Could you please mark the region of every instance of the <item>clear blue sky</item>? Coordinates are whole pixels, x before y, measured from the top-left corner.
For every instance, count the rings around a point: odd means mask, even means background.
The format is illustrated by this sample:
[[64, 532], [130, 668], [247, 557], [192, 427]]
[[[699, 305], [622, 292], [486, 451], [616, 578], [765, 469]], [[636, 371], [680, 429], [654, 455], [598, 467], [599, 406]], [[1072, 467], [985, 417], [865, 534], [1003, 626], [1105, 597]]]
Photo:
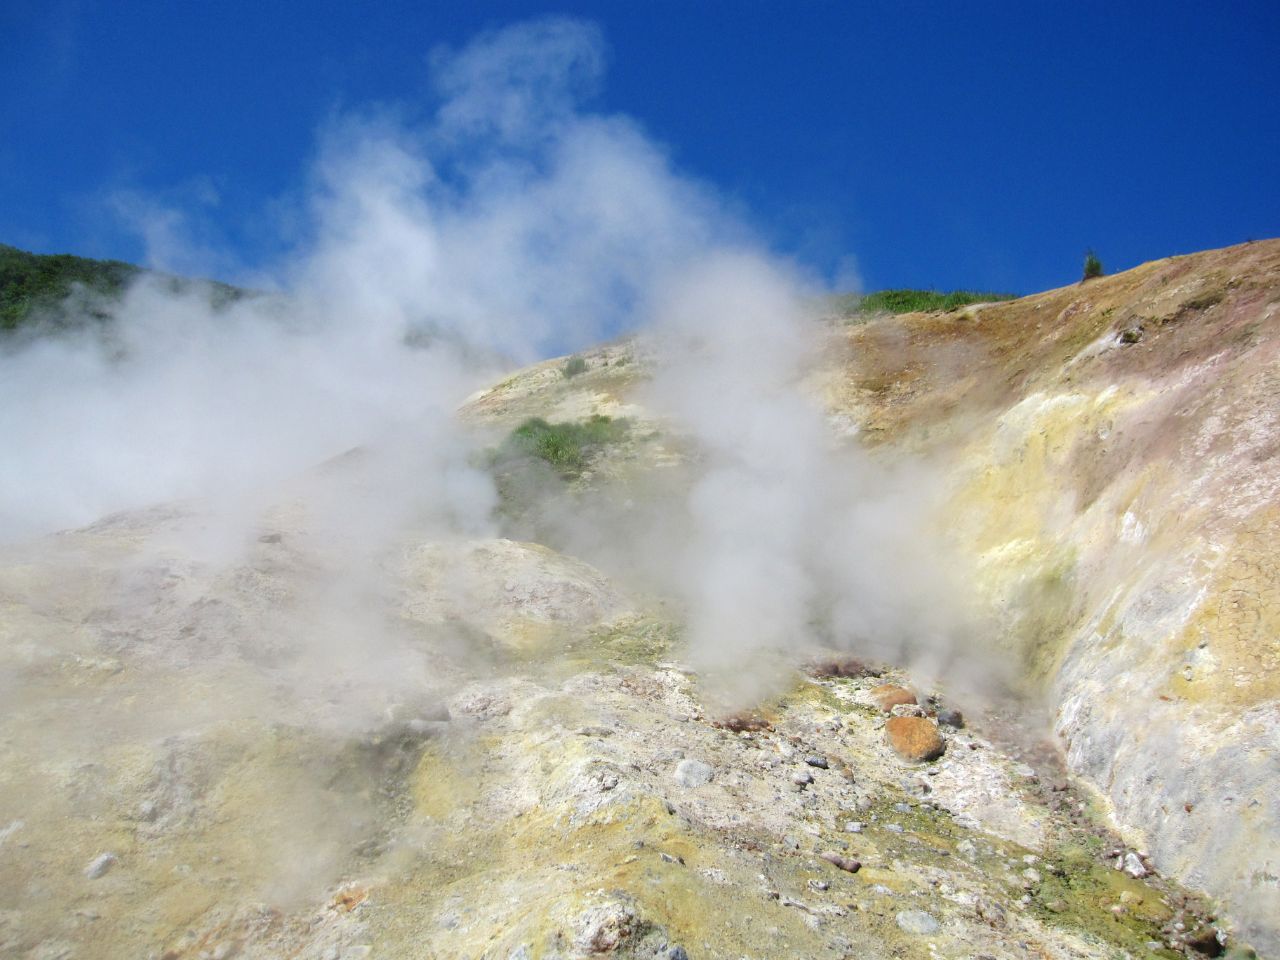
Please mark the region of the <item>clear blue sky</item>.
[[1029, 292], [1075, 280], [1085, 247], [1095, 246], [1110, 271], [1161, 256], [1280, 235], [1280, 2], [963, 3], [645, 0], [550, 5], [494, 0], [365, 4], [342, 0], [182, 3], [141, 0], [0, 0], [0, 241], [47, 252], [138, 258], [139, 242], [103, 216], [102, 197], [122, 188], [160, 194], [212, 183], [222, 200], [214, 213], [245, 263], [266, 252], [270, 204], [300, 180], [314, 151], [316, 127], [337, 107], [426, 97], [428, 52], [440, 42], [460, 46], [479, 30], [548, 12], [588, 17], [603, 27], [612, 59], [596, 109], [629, 114], [670, 149], [679, 168], [719, 187], [777, 248], [834, 275], [844, 257], [853, 256], [868, 288], [903, 286], [969, 287]]

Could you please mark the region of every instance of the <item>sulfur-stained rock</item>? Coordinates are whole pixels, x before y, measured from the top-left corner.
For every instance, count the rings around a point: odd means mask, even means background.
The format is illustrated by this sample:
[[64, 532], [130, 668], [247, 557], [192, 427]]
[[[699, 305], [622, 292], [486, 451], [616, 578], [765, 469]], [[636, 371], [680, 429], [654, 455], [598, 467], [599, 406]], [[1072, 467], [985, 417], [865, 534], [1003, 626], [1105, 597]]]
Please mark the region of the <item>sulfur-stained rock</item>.
[[898, 685], [892, 684], [882, 684], [872, 689], [869, 694], [883, 712], [891, 712], [896, 705], [913, 705], [917, 703], [917, 698], [912, 692]]
[[885, 727], [886, 741], [897, 754], [905, 759], [913, 761], [926, 761], [935, 759], [943, 754], [946, 746], [935, 723], [927, 718], [915, 717], [892, 717], [887, 722]]
[[582, 951], [589, 954], [599, 954], [615, 952], [633, 940], [642, 925], [633, 905], [626, 900], [618, 899], [593, 905], [576, 918], [574, 925], [574, 944]]

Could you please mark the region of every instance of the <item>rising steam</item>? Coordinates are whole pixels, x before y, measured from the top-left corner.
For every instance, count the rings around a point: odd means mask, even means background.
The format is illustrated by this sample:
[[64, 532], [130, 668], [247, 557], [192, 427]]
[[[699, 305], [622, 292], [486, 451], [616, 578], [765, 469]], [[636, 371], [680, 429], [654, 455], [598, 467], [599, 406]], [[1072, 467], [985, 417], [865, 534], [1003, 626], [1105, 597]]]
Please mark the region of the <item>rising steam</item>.
[[[107, 513], [188, 498], [215, 504], [218, 520], [202, 528], [223, 555], [248, 543], [273, 486], [349, 449], [365, 447], [358, 494], [317, 485], [309, 493], [313, 526], [342, 539], [344, 555], [369, 570], [380, 547], [410, 526], [424, 536], [491, 534], [495, 495], [489, 475], [474, 467], [475, 442], [451, 416], [463, 398], [509, 365], [577, 348], [626, 329], [650, 329], [662, 360], [648, 403], [701, 451], [690, 494], [660, 507], [679, 521], [665, 525], [665, 540], [629, 564], [667, 569], [665, 586], [685, 602], [693, 656], [705, 665], [728, 662], [740, 651], [793, 648], [819, 639], [902, 644], [906, 629], [944, 632], [945, 625], [925, 623], [905, 579], [920, 583], [924, 566], [907, 509], [891, 504], [875, 469], [855, 452], [835, 449], [819, 409], [798, 387], [819, 351], [820, 328], [802, 307], [816, 285], [768, 254], [711, 190], [674, 171], [663, 151], [626, 117], [593, 113], [580, 106], [599, 86], [604, 58], [599, 31], [579, 21], [547, 18], [484, 35], [461, 51], [437, 50], [432, 59], [439, 99], [423, 123], [393, 118], [387, 111], [341, 115], [323, 129], [303, 206], [307, 228], [292, 253], [250, 278], [260, 293], [213, 307], [207, 290], [151, 277], [130, 288], [107, 328], [40, 338], [0, 354], [0, 540], [11, 541], [92, 522]], [[156, 249], [152, 262], [183, 261], [181, 251]], [[169, 226], [183, 216], [151, 212]], [[351, 584], [352, 560], [337, 579]], [[172, 241], [172, 229], [148, 232]]]

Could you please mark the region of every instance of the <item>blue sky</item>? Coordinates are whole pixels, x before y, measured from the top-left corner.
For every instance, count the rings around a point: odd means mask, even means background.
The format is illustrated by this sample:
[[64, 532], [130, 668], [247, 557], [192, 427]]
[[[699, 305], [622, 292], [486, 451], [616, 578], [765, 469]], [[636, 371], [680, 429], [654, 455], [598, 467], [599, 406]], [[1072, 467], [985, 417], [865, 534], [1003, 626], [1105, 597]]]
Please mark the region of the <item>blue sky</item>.
[[384, 103], [417, 110], [430, 100], [428, 54], [439, 45], [461, 46], [478, 31], [549, 12], [585, 17], [601, 25], [610, 51], [606, 79], [591, 109], [631, 116], [668, 149], [678, 169], [716, 187], [776, 249], [835, 279], [853, 263], [868, 289], [896, 286], [961, 287], [1030, 292], [1075, 280], [1085, 247], [1095, 247], [1110, 271], [1162, 256], [1280, 235], [1280, 3], [1089, 3], [729, 2], [467, 3], [235, 2], [202, 3], [3, 0], [0, 9], [0, 241], [36, 250], [138, 259], [143, 249], [106, 200], [125, 192], [199, 207], [211, 244], [232, 248], [234, 261], [251, 266], [278, 245], [281, 201], [303, 179], [315, 153], [317, 131], [334, 112]]

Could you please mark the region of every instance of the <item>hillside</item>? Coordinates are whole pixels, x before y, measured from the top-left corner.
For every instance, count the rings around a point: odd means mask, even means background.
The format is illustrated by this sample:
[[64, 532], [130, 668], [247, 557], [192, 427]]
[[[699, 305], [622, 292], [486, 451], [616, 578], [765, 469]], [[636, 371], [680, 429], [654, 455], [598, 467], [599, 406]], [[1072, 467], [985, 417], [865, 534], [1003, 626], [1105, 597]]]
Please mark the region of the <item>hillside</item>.
[[230, 302], [245, 295], [245, 291], [216, 281], [193, 280], [152, 272], [121, 261], [90, 259], [67, 254], [41, 255], [0, 244], [0, 336], [29, 326], [40, 321], [59, 327], [82, 324], [87, 320], [106, 320], [131, 283], [143, 276], [159, 279], [175, 292], [199, 287], [207, 289], [211, 302], [216, 306]]
[[0, 954], [26, 957], [299, 958], [875, 957], [948, 958], [1252, 956], [1280, 953], [1280, 650], [1276, 644], [1280, 395], [1280, 240], [1147, 263], [1131, 271], [1019, 299], [829, 322], [808, 386], [823, 402], [832, 436], [884, 466], [925, 463], [941, 481], [934, 524], [958, 565], [994, 660], [1016, 666], [999, 695], [844, 647], [774, 663], [776, 690], [747, 709], [727, 704], [687, 658], [677, 605], [610, 572], [610, 551], [591, 522], [604, 500], [646, 527], [644, 493], [684, 482], [690, 443], [647, 406], [655, 360], [643, 340], [614, 343], [527, 368], [472, 396], [460, 417], [487, 445], [500, 499], [498, 535], [455, 539], [406, 523], [373, 552], [354, 521], [380, 519], [375, 454], [354, 450], [254, 504], [253, 531], [236, 551], [217, 541], [219, 504], [166, 504], [0, 551], [0, 890]]
[[95, 260], [68, 255], [38, 255], [0, 244], [0, 330], [10, 331], [25, 325], [41, 314], [57, 313], [62, 303], [78, 289], [89, 295], [107, 300], [119, 297], [125, 288], [140, 272], [139, 268], [123, 262]]
[[1280, 776], [1280, 649], [1276, 644], [1277, 515], [1280, 378], [1280, 242], [1272, 240], [1150, 263], [1121, 274], [954, 316], [914, 315], [848, 332], [848, 361], [826, 382], [830, 407], [859, 425], [867, 442], [944, 457], [953, 467], [950, 533], [973, 557], [976, 584], [1000, 623], [1002, 641], [1049, 694], [1069, 764], [1108, 796], [1117, 819], [1145, 843], [1162, 870], [1222, 897], [1269, 952], [1279, 947], [1274, 918], [1280, 915], [1280, 803], [1274, 786]]

